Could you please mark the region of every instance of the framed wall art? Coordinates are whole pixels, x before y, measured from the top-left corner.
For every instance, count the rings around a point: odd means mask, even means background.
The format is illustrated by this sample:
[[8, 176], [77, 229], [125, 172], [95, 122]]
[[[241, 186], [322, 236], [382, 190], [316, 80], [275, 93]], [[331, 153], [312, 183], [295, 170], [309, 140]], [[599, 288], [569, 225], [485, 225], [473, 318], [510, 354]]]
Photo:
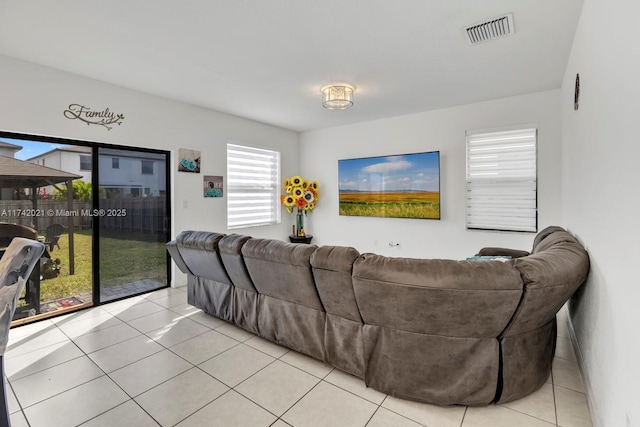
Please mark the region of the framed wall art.
[[223, 197], [223, 176], [211, 176], [205, 175], [203, 178], [203, 194], [205, 198], [214, 197]]
[[183, 149], [182, 148], [178, 150], [178, 171], [183, 172], [200, 173], [201, 159], [201, 152], [197, 150]]
[[362, 216], [431, 219], [440, 219], [440, 155], [438, 151], [419, 153], [339, 160], [338, 168], [339, 178], [339, 214], [347, 216]]

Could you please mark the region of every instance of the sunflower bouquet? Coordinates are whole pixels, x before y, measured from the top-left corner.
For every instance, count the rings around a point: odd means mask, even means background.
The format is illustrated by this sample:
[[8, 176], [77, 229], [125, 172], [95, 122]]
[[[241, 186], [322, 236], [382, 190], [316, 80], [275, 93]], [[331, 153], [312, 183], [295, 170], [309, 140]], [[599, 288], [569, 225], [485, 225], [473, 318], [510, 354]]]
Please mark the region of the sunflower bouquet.
[[281, 203], [290, 214], [296, 211], [296, 228], [293, 235], [300, 236], [305, 236], [303, 216], [314, 209], [319, 198], [319, 185], [317, 181], [309, 181], [297, 175], [290, 178], [286, 178], [284, 181], [285, 194], [281, 194]]

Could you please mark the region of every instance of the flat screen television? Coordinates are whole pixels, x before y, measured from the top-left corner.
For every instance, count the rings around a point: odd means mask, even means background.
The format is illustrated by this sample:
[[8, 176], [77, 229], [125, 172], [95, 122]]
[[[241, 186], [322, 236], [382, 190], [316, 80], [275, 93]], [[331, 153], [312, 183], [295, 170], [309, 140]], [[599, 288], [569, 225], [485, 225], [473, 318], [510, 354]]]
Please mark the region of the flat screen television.
[[339, 214], [347, 216], [362, 216], [431, 219], [440, 219], [440, 158], [439, 151], [430, 152], [362, 158], [339, 160], [338, 170], [339, 178]]

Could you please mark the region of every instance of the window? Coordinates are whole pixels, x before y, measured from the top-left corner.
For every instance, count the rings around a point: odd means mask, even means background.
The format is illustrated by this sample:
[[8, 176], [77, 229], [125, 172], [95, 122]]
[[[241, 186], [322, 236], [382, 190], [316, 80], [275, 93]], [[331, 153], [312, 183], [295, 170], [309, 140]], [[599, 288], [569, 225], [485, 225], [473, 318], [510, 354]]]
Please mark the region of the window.
[[80, 158], [80, 170], [83, 171], [91, 171], [92, 169], [92, 160], [91, 156], [81, 155]]
[[119, 158], [112, 158], [112, 169], [120, 169]]
[[537, 170], [536, 163], [537, 133], [536, 129], [523, 129], [513, 131], [467, 134], [467, 194], [466, 223], [468, 229], [480, 229], [537, 232]]
[[274, 224], [280, 222], [279, 186], [280, 176], [280, 153], [276, 151], [266, 150], [232, 144], [227, 144], [227, 227], [231, 229], [241, 227]]
[[141, 163], [141, 174], [146, 175], [153, 175], [154, 172], [153, 161], [146, 160], [142, 160]]

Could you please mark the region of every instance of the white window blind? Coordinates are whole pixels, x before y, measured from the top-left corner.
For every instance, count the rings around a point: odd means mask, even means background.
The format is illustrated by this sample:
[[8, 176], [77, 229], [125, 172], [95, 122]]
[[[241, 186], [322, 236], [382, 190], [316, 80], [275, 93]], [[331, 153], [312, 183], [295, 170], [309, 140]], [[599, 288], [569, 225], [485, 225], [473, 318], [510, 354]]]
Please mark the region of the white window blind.
[[227, 148], [227, 225], [229, 229], [242, 227], [264, 225], [278, 223], [280, 219], [279, 190], [280, 172], [280, 152], [232, 144], [228, 143]]
[[467, 228], [499, 230], [537, 232], [537, 129], [523, 129], [521, 130], [467, 135], [467, 199], [466, 220]]

